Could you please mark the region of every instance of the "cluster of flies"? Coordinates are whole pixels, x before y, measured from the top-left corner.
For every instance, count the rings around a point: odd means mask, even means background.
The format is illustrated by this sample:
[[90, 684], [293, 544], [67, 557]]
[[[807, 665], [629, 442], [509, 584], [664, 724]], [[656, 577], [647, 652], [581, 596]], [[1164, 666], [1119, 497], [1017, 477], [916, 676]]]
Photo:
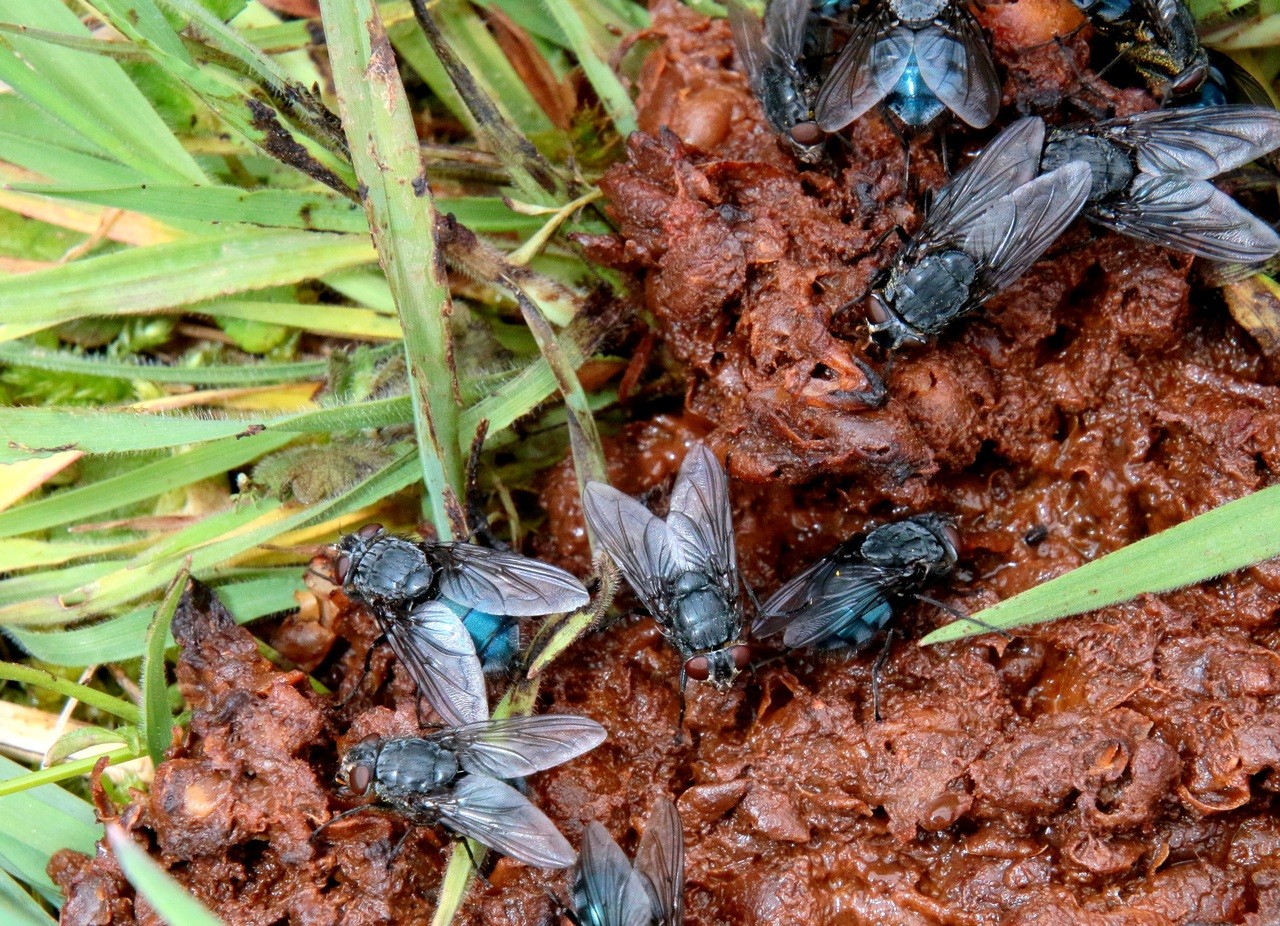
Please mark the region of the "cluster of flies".
[[[575, 758], [604, 742], [606, 730], [592, 719], [567, 715], [490, 718], [485, 673], [505, 671], [519, 647], [519, 619], [573, 611], [589, 605], [589, 592], [572, 574], [525, 557], [468, 543], [414, 542], [370, 525], [339, 542], [334, 573], [349, 597], [369, 610], [394, 653], [445, 726], [420, 736], [366, 739], [343, 755], [338, 779], [352, 792], [395, 809], [415, 825], [438, 825], [533, 866], [576, 869], [569, 915], [583, 926], [673, 926], [683, 921], [683, 835], [676, 807], [665, 799], [656, 803], [632, 864], [598, 822], [586, 826], [578, 857], [558, 829], [519, 789], [519, 780]], [[869, 328], [889, 348], [928, 340], [1017, 280], [1078, 216], [1126, 235], [1225, 263], [1252, 265], [1280, 251], [1277, 233], [1209, 182], [1280, 146], [1280, 114], [1261, 106], [1226, 105], [1230, 70], [1211, 62], [1195, 37], [1194, 24], [1182, 0], [1075, 0], [1166, 102], [1184, 104], [1124, 118], [1048, 129], [1038, 116], [1013, 122], [933, 196], [923, 222], [870, 292]], [[825, 140], [879, 104], [906, 129], [919, 129], [950, 111], [974, 129], [990, 126], [999, 109], [1000, 87], [984, 32], [963, 2], [944, 0], [769, 0], [761, 23], [736, 0], [727, 3], [740, 58], [769, 121], [803, 162], [821, 161]], [[609, 485], [589, 482], [582, 498], [588, 527], [681, 656], [681, 705], [687, 678], [725, 688], [752, 664], [725, 471], [706, 446], [691, 447], [674, 482], [665, 519]], [[959, 541], [953, 522], [938, 514], [921, 514], [881, 525], [847, 541], [789, 581], [756, 609], [751, 629], [757, 639], [779, 635], [786, 648], [864, 648], [888, 628], [898, 604], [921, 589], [954, 569]]]
[[[579, 857], [552, 822], [511, 782], [579, 757], [604, 741], [607, 732], [594, 720], [566, 714], [490, 718], [485, 673], [506, 670], [519, 646], [519, 620], [587, 607], [590, 596], [580, 581], [561, 569], [522, 556], [472, 544], [411, 541], [370, 525], [340, 540], [333, 570], [345, 593], [374, 616], [382, 635], [445, 726], [423, 735], [365, 739], [345, 752], [337, 778], [352, 793], [396, 810], [414, 826], [438, 824], [529, 865], [548, 868], [576, 867], [568, 914], [583, 926], [674, 926], [683, 922], [683, 834], [676, 806], [665, 799], [656, 803], [632, 865], [600, 823], [585, 827]], [[592, 532], [681, 656], [680, 701], [688, 678], [726, 689], [753, 660], [745, 628], [742, 578], [739, 574], [726, 472], [708, 448], [697, 443], [688, 451], [670, 493], [668, 515], [659, 519], [638, 501], [601, 482], [587, 483], [583, 509]], [[760, 637], [780, 634], [786, 647], [865, 647], [889, 624], [897, 601], [950, 572], [957, 560], [958, 535], [948, 518], [926, 514], [882, 525], [845, 543], [786, 584], [756, 611], [753, 630]], [[364, 803], [326, 822], [370, 807]]]
[[[1074, 0], [1169, 107], [1135, 115], [1047, 129], [1039, 117], [1023, 118], [1004, 129], [970, 164], [933, 195], [922, 224], [873, 284], [866, 313], [872, 338], [889, 349], [926, 342], [1018, 280], [1078, 217], [1125, 235], [1218, 262], [1224, 279], [1243, 275], [1280, 252], [1280, 235], [1209, 181], [1280, 148], [1280, 114], [1269, 106], [1226, 103], [1235, 90], [1245, 98], [1265, 99], [1265, 92], [1226, 59], [1214, 62], [1199, 43], [1192, 16], [1182, 0]], [[769, 0], [762, 23], [737, 0], [727, 0], [738, 55], [768, 121], [803, 162], [821, 161], [827, 137], [881, 104], [892, 128], [921, 129], [949, 111], [973, 128], [984, 128], [994, 121], [1002, 94], [987, 42], [973, 15], [960, 0], [872, 0], [860, 6], [845, 0]], [[833, 44], [842, 32], [847, 36], [836, 53]]]

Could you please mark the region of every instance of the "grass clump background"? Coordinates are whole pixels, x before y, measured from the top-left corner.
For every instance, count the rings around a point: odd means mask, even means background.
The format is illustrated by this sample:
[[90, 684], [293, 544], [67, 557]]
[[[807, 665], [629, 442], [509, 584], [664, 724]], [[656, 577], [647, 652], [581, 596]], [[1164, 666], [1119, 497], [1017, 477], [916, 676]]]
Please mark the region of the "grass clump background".
[[[128, 770], [104, 781], [115, 791], [146, 786], [146, 757], [158, 762], [183, 711], [165, 677], [169, 619], [186, 574], [210, 583], [242, 623], [293, 608], [313, 549], [353, 526], [375, 520], [408, 529], [421, 517], [444, 539], [463, 535], [464, 467], [478, 435], [484, 436], [483, 487], [501, 499], [507, 530], [518, 532], [519, 493], [569, 450], [581, 480], [604, 477], [594, 416], [617, 403], [614, 388], [584, 389], [574, 372], [597, 354], [602, 333], [588, 306], [624, 296], [618, 279], [583, 262], [567, 235], [609, 231], [595, 183], [636, 125], [629, 87], [643, 50], [624, 41], [648, 23], [644, 5], [630, 0], [252, 0], [0, 0], [0, 626], [3, 630], [0, 784], [0, 922], [47, 925], [61, 900], [44, 869], [56, 849], [91, 851], [103, 832], [84, 796], [84, 775], [103, 754]], [[1267, 4], [1196, 3], [1209, 37], [1270, 84], [1280, 70], [1280, 16]], [[1280, 550], [1270, 499], [1229, 522], [1255, 541], [1232, 560], [1183, 553], [1207, 576]], [[131, 856], [125, 870], [161, 910], [170, 885]], [[455, 853], [439, 920], [460, 897], [469, 865]], [[555, 655], [587, 622], [576, 620], [544, 652]], [[518, 690], [502, 709], [525, 710], [533, 697]], [[1145, 576], [1122, 595], [1163, 586]], [[1186, 537], [1165, 538], [1162, 562]], [[714, 0], [697, 0], [699, 11], [723, 13]]]

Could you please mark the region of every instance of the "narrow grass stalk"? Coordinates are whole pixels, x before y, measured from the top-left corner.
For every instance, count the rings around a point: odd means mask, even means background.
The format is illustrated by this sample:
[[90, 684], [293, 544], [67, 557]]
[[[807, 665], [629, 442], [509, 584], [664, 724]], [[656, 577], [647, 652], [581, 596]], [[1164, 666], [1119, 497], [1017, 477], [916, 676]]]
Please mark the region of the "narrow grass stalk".
[[542, 0], [545, 5], [566, 36], [571, 48], [619, 134], [626, 137], [637, 129], [637, 118], [635, 105], [619, 79], [607, 63], [607, 55], [595, 46], [584, 22], [572, 0]]
[[61, 678], [46, 671], [14, 663], [0, 662], [0, 679], [45, 689], [75, 699], [119, 718], [127, 723], [140, 724], [142, 720], [142, 713], [135, 705], [122, 699], [111, 696], [102, 691]]
[[364, 201], [374, 242], [395, 298], [404, 335], [419, 447], [432, 520], [442, 541], [453, 538], [460, 509], [457, 500], [462, 478], [462, 463], [457, 434], [459, 406], [448, 321], [451, 306], [449, 290], [436, 249], [434, 201], [423, 169], [411, 113], [389, 41], [372, 0], [323, 0], [321, 5], [337, 90], [357, 174], [365, 191]]
[[189, 558], [170, 584], [147, 631], [141, 675], [144, 708], [142, 728], [148, 753], [157, 768], [163, 760], [172, 738], [172, 713], [169, 702], [166, 672], [165, 650], [172, 620], [190, 575]]
[[130, 747], [124, 746], [117, 749], [50, 767], [0, 781], [0, 798], [9, 795], [88, 774], [105, 755], [108, 765], [115, 765], [138, 758], [143, 753]]

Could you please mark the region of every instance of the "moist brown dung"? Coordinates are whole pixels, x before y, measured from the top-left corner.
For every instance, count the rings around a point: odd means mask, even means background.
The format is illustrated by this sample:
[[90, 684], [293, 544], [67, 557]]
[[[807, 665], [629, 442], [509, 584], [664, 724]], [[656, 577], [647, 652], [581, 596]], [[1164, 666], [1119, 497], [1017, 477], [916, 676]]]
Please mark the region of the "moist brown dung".
[[[606, 443], [611, 478], [624, 492], [647, 493], [660, 510], [687, 446], [704, 439], [727, 457], [743, 574], [762, 595], [842, 539], [882, 519], [935, 509], [956, 516], [963, 540], [960, 569], [932, 593], [964, 611], [977, 609], [1269, 483], [1280, 462], [1280, 398], [1271, 366], [1211, 293], [1191, 286], [1189, 259], [1123, 238], [1077, 228], [1019, 283], [930, 346], [896, 355], [886, 371], [890, 400], [879, 410], [858, 403], [861, 307], [843, 311], [893, 255], [886, 231], [918, 221], [918, 195], [902, 196], [900, 144], [875, 114], [858, 121], [832, 166], [800, 172], [769, 131], [734, 64], [728, 28], [666, 1], [655, 4], [654, 50], [640, 79], [640, 133], [603, 184], [619, 234], [588, 243], [598, 258], [633, 271], [666, 348], [686, 367], [687, 413], [630, 423]], [[586, 820], [598, 819], [631, 850], [657, 796], [677, 798], [686, 833], [688, 922], [693, 926], [925, 926], [1145, 926], [1280, 923], [1280, 622], [1280, 568], [1268, 564], [1202, 586], [1015, 633], [925, 649], [898, 638], [881, 678], [881, 723], [871, 716], [870, 651], [780, 654], [724, 692], [690, 683], [687, 734], [676, 743], [678, 657], [649, 618], [622, 621], [573, 648], [544, 681], [539, 709], [587, 714], [608, 727], [609, 741], [590, 754], [530, 780], [531, 795], [576, 845]], [[417, 829], [393, 858], [404, 822], [386, 814], [357, 814], [308, 841], [316, 825], [351, 804], [331, 784], [339, 752], [365, 736], [412, 732], [418, 724], [409, 682], [383, 655], [346, 708], [258, 658], [249, 638], [197, 593], [174, 621], [183, 654], [178, 677], [194, 715], [187, 735], [120, 821], [206, 903], [232, 923], [428, 923], [448, 844], [443, 832]], [[1052, 106], [1079, 118], [1088, 30], [1059, 45], [1040, 45], [1045, 22], [1074, 22], [1068, 0], [981, 7], [1005, 81], [1004, 115]], [[548, 890], [567, 896], [565, 877], [502, 860], [471, 894], [458, 923], [515, 926], [556, 922]], [[105, 851], [92, 860], [62, 852], [50, 871], [69, 896], [64, 923], [151, 923]], [[315, 627], [282, 630], [300, 664], [319, 666], [347, 694], [376, 631], [337, 591]], [[588, 554], [572, 470], [566, 461], [545, 482], [542, 555], [585, 573]], [[935, 135], [913, 141], [912, 183], [942, 182]], [[1151, 106], [1149, 97], [1089, 79], [1093, 94], [1121, 113]], [[926, 605], [908, 606], [897, 625], [910, 639], [949, 619]], [[952, 139], [953, 151], [975, 151], [984, 135]], [[337, 638], [353, 643], [338, 660], [324, 658]]]

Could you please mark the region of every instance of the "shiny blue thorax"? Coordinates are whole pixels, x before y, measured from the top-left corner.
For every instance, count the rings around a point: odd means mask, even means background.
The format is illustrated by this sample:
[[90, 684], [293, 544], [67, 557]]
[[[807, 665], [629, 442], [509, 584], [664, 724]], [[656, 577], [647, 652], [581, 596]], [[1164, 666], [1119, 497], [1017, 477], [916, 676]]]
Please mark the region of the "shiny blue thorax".
[[844, 12], [852, 8], [855, 4], [855, 0], [813, 0], [811, 7], [814, 13], [825, 16], [833, 16]]
[[885, 105], [906, 125], [915, 126], [925, 126], [943, 113], [945, 106], [933, 93], [921, 78], [920, 68], [913, 52], [912, 56], [900, 78], [886, 99]]

